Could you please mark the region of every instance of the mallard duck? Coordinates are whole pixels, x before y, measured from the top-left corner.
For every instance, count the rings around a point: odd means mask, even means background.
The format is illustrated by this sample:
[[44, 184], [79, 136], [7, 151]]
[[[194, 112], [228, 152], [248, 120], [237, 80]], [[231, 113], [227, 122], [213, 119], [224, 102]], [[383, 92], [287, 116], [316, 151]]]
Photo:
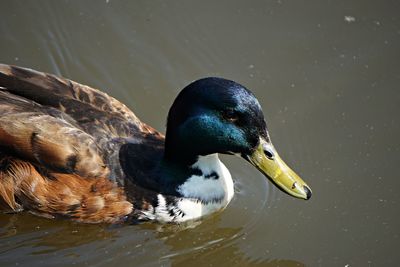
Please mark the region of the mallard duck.
[[196, 219], [226, 207], [234, 195], [234, 187], [230, 172], [220, 160], [217, 153], [236, 155], [244, 159], [254, 166], [283, 191], [297, 198], [306, 199], [311, 198], [311, 189], [281, 159], [271, 142], [261, 106], [255, 96], [243, 86], [233, 81], [215, 77], [205, 78], [192, 82], [180, 92], [169, 111], [165, 136], [141, 121], [125, 105], [105, 93], [67, 79], [25, 68], [0, 64], [0, 206], [3, 211], [14, 212], [25, 210], [38, 215], [50, 218], [66, 218], [83, 223], [102, 223], [137, 222], [151, 220], [162, 222], [181, 222]]

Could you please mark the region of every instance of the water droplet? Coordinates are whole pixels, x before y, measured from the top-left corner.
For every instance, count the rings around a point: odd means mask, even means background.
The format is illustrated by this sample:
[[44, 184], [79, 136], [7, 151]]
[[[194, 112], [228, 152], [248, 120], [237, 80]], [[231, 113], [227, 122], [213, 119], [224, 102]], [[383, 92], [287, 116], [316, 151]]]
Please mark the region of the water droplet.
[[356, 18], [355, 20], [355, 17], [351, 16], [344, 16], [344, 20], [349, 23], [355, 22]]

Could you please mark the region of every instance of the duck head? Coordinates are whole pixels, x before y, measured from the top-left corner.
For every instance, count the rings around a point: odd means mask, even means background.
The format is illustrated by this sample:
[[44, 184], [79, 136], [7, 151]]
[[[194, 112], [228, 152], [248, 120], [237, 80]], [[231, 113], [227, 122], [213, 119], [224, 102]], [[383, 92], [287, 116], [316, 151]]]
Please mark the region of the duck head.
[[175, 161], [193, 163], [198, 157], [216, 153], [239, 155], [254, 166], [279, 188], [290, 195], [303, 199], [309, 199], [311, 195], [311, 189], [297, 174], [288, 167], [280, 157], [272, 144], [260, 104], [252, 92], [236, 82], [220, 78], [204, 78], [191, 83], [181, 91], [175, 100], [169, 112], [168, 116], [165, 149], [165, 158]]

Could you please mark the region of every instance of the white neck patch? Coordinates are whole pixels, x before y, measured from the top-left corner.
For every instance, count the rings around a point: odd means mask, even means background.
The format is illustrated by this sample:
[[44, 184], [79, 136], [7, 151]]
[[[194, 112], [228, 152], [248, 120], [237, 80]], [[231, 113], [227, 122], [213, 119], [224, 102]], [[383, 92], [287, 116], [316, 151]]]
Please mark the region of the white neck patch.
[[203, 175], [193, 175], [187, 179], [184, 183], [179, 186], [177, 190], [183, 197], [179, 198], [175, 203], [168, 204], [164, 196], [158, 193], [158, 205], [146, 211], [141, 211], [146, 218], [157, 220], [161, 222], [182, 222], [199, 218], [225, 208], [232, 198], [234, 194], [234, 187], [231, 175], [226, 167], [219, 159], [217, 153], [205, 156], [200, 156], [196, 163], [190, 167], [200, 169]]
[[197, 199], [205, 203], [212, 202], [219, 202], [221, 201], [227, 204], [230, 201], [234, 194], [233, 183], [231, 175], [226, 167], [219, 159], [217, 154], [212, 154], [205, 156], [199, 156], [198, 161], [190, 167], [199, 169], [202, 173], [202, 175], [193, 175], [186, 180], [183, 184], [178, 187], [177, 191], [187, 198]]

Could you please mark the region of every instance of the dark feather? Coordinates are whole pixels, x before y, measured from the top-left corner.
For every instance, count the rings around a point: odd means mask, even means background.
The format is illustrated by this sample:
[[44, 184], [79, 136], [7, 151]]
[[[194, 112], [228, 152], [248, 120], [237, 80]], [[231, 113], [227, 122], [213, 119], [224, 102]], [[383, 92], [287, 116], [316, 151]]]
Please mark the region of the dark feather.
[[84, 222], [115, 222], [133, 212], [133, 203], [138, 208], [151, 205], [146, 201], [155, 193], [144, 190], [137, 195], [129, 197], [129, 203], [126, 197], [126, 188], [125, 175], [120, 167], [119, 148], [132, 140], [144, 143], [149, 141], [163, 143], [164, 136], [141, 121], [123, 104], [105, 93], [66, 79], [24, 68], [0, 64], [0, 202], [5, 209], [16, 211], [23, 208], [47, 217], [61, 216]]

